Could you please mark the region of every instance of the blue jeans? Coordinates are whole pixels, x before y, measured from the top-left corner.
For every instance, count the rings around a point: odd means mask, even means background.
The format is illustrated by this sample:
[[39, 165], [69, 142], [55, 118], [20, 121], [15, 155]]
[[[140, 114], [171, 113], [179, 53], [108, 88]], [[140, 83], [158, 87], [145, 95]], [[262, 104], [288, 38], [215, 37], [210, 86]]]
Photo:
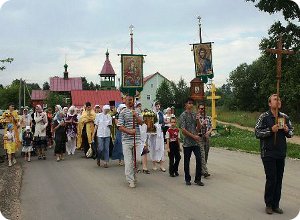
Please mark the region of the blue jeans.
[[109, 161], [109, 149], [110, 141], [110, 137], [97, 137], [98, 147], [98, 151], [97, 160], [99, 160], [100, 162], [101, 157], [101, 153], [103, 153], [104, 160], [107, 162]]

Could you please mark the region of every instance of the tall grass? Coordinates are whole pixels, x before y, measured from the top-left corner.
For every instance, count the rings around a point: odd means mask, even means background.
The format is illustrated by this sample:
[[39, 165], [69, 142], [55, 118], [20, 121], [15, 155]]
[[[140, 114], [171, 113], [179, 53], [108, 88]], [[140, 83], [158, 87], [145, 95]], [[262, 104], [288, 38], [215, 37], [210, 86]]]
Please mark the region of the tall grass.
[[[240, 124], [238, 125], [249, 127], [255, 127], [256, 122], [261, 113], [262, 112], [256, 112], [236, 111], [231, 111], [226, 109], [222, 107], [217, 107], [216, 112], [217, 110], [217, 120], [223, 121], [226, 122]], [[294, 130], [294, 134], [296, 135], [300, 135], [300, 124], [291, 122], [293, 123]], [[211, 115], [211, 108], [207, 108], [207, 114]]]
[[[240, 150], [245, 152], [256, 153], [260, 153], [259, 140], [254, 136], [254, 132], [247, 131], [232, 127], [231, 132], [231, 134], [227, 136], [220, 136], [212, 137], [211, 140], [211, 146], [215, 147], [224, 148], [231, 150]], [[300, 159], [300, 145], [288, 143], [287, 146], [287, 156], [291, 158], [296, 158]]]

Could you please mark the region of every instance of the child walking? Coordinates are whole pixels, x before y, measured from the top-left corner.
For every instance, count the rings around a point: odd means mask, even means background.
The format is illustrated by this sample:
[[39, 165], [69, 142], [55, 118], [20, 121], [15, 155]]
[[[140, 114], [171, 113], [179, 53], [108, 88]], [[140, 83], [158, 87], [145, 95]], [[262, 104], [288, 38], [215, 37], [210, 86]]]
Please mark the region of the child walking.
[[31, 153], [33, 150], [32, 146], [33, 140], [33, 135], [31, 131], [30, 130], [30, 126], [26, 126], [26, 130], [24, 131], [22, 136], [23, 144], [22, 152], [26, 153], [25, 154], [25, 161], [26, 161], [30, 162], [31, 160]]
[[15, 154], [16, 148], [16, 138], [15, 134], [13, 130], [14, 129], [14, 125], [10, 123], [10, 124], [7, 125], [7, 131], [4, 137], [5, 143], [6, 143], [6, 147], [8, 158], [8, 166], [10, 167], [14, 164], [16, 164]]
[[[167, 130], [166, 134], [166, 138], [167, 142], [166, 146], [169, 158], [169, 173], [171, 177], [179, 176], [178, 169], [179, 163], [181, 159], [180, 152], [180, 145], [178, 135], [179, 137], [179, 130], [176, 126], [176, 119], [175, 117], [171, 117], [170, 122], [171, 127]], [[175, 163], [174, 161], [175, 158]]]

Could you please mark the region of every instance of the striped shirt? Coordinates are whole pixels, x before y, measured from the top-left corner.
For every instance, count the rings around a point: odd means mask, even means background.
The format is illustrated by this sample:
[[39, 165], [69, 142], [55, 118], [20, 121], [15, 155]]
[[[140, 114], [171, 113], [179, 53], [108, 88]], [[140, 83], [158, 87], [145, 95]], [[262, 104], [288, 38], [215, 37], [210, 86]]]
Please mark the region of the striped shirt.
[[[133, 129], [133, 114], [131, 109], [127, 108], [125, 108], [120, 112], [117, 127], [123, 126], [128, 129]], [[132, 135], [127, 134], [124, 132], [122, 132], [122, 143], [131, 144], [133, 144], [134, 136]], [[135, 119], [135, 123], [136, 135], [135, 134], [137, 144], [140, 139], [140, 131], [139, 126], [137, 122], [137, 119]], [[143, 117], [142, 116], [139, 112], [139, 117]]]

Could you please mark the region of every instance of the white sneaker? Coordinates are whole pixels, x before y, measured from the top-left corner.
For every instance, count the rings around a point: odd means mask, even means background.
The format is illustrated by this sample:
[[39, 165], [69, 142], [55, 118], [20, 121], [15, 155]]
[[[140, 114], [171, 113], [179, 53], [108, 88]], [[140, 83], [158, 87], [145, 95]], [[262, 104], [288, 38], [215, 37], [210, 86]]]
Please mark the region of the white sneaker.
[[12, 166], [12, 162], [10, 161], [8, 161], [8, 166], [11, 167]]
[[13, 157], [12, 163], [15, 164], [17, 163], [16, 159], [14, 158]]
[[136, 186], [134, 182], [130, 182], [129, 185], [130, 188], [135, 188]]

